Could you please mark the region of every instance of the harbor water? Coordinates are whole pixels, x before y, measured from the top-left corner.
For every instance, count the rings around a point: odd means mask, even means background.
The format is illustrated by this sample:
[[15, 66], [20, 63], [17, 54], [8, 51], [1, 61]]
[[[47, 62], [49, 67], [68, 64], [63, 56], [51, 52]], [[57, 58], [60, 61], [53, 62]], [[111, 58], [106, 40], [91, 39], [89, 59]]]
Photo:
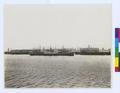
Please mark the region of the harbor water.
[[65, 56], [39, 56], [19, 55], [5, 55], [5, 87], [8, 88], [110, 88], [111, 86], [111, 56], [104, 56], [96, 55], [98, 56], [92, 55], [85, 55]]

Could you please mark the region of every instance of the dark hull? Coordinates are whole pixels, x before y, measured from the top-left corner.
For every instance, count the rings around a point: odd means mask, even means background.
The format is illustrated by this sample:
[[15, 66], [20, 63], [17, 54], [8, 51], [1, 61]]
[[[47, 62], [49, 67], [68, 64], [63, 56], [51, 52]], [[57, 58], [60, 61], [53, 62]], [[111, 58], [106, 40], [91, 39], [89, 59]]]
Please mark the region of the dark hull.
[[49, 54], [41, 54], [37, 53], [39, 54], [35, 53], [33, 54], [29, 54], [32, 56], [74, 56], [74, 54], [72, 53], [66, 53], [58, 54], [60, 53], [52, 54], [53, 53]]

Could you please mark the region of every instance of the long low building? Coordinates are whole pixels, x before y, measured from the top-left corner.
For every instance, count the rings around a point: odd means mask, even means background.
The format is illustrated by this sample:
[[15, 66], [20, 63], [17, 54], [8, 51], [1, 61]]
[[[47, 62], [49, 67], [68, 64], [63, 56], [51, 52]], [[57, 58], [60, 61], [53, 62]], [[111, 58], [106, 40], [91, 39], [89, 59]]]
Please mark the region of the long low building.
[[80, 48], [80, 52], [83, 53], [81, 52], [90, 53], [88, 52], [93, 53], [99, 52], [99, 48]]

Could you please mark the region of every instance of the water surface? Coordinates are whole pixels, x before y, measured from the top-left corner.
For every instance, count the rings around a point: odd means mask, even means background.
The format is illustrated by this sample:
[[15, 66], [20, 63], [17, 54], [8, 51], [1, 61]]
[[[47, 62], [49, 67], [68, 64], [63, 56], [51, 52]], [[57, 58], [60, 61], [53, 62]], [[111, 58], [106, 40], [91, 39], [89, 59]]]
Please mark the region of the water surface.
[[85, 56], [80, 55], [72, 56], [38, 56], [20, 55], [5, 55], [5, 87], [10, 88], [24, 88], [22, 87], [31, 88], [80, 88], [96, 88], [110, 88], [111, 84], [111, 57], [109, 56], [89, 56], [83, 55]]

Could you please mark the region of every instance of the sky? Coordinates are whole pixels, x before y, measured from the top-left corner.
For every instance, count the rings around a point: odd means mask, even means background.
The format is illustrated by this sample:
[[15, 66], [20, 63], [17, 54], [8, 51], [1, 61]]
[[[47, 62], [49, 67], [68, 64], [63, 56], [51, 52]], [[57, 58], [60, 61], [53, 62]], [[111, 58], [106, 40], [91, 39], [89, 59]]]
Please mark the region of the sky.
[[25, 5], [19, 4], [21, 5], [11, 5], [7, 4], [9, 5], [5, 5], [4, 12], [4, 40], [4, 48], [7, 49], [7, 48], [14, 49], [21, 49], [38, 48], [42, 47], [49, 48], [50, 46], [54, 48], [54, 47], [59, 48], [65, 46], [63, 47], [69, 48], [88, 47], [88, 46], [102, 48], [102, 47], [107, 48], [111, 48], [112, 40], [112, 9], [111, 4], [96, 4], [66, 5], [31, 5]]

